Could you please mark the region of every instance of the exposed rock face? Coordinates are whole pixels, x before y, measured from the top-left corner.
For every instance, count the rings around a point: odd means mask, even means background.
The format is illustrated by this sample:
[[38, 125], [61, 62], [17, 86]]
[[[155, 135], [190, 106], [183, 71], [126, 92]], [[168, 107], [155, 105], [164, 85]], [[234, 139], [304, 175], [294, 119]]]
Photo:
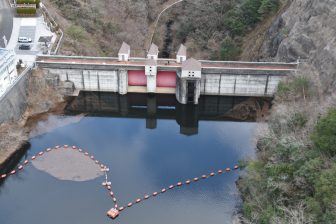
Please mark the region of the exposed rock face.
[[306, 59], [311, 66], [311, 70], [316, 71], [320, 77], [321, 85], [325, 91], [331, 92], [335, 88], [336, 72], [336, 0], [293, 0], [287, 10], [275, 20], [266, 34], [267, 38], [261, 49], [260, 58], [266, 58], [275, 57], [277, 60], [290, 62], [299, 59]]

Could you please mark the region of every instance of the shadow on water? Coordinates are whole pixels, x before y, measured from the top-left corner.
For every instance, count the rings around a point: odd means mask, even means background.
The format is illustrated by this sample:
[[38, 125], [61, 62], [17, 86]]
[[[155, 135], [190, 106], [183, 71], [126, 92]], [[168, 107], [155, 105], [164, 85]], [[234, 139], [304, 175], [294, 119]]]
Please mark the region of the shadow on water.
[[[7, 160], [6, 159], [5, 163], [0, 166], [0, 174], [8, 173], [14, 169], [20, 161], [21, 160], [24, 158], [25, 160], [27, 157], [27, 151], [30, 147], [32, 145], [28, 142], [26, 142], [18, 151], [14, 153], [14, 155]], [[4, 180], [0, 180], [0, 188], [2, 184], [3, 184]]]
[[82, 92], [79, 96], [66, 107], [65, 114], [70, 115], [85, 113], [89, 116], [106, 117], [141, 118], [146, 120], [146, 129], [155, 129], [157, 126], [157, 120], [176, 120], [180, 127], [180, 134], [193, 135], [198, 133], [199, 121], [236, 121], [255, 122], [259, 117], [263, 117], [268, 111], [270, 103], [269, 99], [249, 97], [235, 97], [213, 96], [202, 96], [198, 105], [185, 105], [179, 104], [176, 100], [175, 95], [158, 95], [136, 94], [130, 93], [126, 95], [98, 92]]

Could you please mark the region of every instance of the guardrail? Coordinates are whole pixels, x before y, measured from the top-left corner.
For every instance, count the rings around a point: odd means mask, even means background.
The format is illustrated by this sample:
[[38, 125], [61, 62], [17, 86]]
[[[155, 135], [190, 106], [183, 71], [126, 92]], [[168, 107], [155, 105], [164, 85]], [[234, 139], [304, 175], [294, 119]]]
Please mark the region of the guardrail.
[[[40, 3], [40, 9], [42, 10], [42, 14], [43, 14], [46, 20], [49, 20], [49, 22], [47, 22], [47, 24], [51, 30], [55, 32], [57, 36], [59, 35], [59, 38], [56, 39], [57, 43], [57, 44], [54, 50], [51, 50], [50, 54], [55, 55], [57, 54], [59, 50], [63, 40], [64, 35], [63, 31], [59, 26], [57, 22], [55, 20], [51, 15], [48, 10], [43, 3]], [[54, 43], [52, 48], [50, 49], [53, 49], [55, 45], [55, 43]], [[59, 34], [58, 33], [59, 31]]]

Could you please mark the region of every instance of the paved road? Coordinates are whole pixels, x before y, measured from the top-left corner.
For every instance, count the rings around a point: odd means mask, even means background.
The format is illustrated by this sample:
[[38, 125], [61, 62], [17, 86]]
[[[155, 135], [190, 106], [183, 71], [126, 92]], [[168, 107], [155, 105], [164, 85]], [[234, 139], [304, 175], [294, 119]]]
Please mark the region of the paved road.
[[12, 32], [13, 22], [13, 14], [11, 9], [8, 4], [8, 1], [6, 0], [0, 0], [0, 47], [4, 47], [3, 36], [5, 35], [8, 41], [9, 41]]
[[[44, 63], [77, 64], [100, 65], [105, 65], [128, 66], [142, 66], [144, 67], [146, 63], [146, 59], [133, 61], [131, 60], [126, 62], [124, 61], [119, 61], [113, 58], [103, 58], [105, 59], [91, 57], [93, 58], [86, 57], [86, 58], [71, 57], [71, 56], [63, 58], [62, 57], [44, 56], [40, 56], [37, 58], [37, 62]], [[264, 71], [262, 70], [273, 71], [289, 71], [296, 70], [298, 64], [292, 63], [272, 63], [266, 64], [256, 63], [250, 62], [252, 63], [236, 62], [218, 62], [202, 61], [202, 68], [234, 69], [255, 70]], [[180, 68], [182, 65], [170, 60], [169, 64], [164, 60], [159, 60], [157, 63], [158, 67], [163, 67]]]

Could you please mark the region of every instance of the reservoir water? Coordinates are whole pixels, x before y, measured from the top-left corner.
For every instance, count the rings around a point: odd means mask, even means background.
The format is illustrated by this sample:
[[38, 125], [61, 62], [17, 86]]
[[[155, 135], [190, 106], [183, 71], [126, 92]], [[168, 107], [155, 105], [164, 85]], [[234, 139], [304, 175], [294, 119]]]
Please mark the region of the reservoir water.
[[[232, 167], [240, 160], [254, 155], [254, 146], [255, 116], [247, 113], [245, 105], [259, 100], [241, 97], [202, 97], [198, 106], [183, 106], [176, 103], [175, 96], [120, 95], [105, 93], [81, 93], [78, 97], [69, 103], [63, 115], [51, 115], [47, 120], [39, 122], [30, 141], [30, 146], [20, 162], [49, 147], [66, 144], [78, 146], [91, 152], [111, 169], [109, 173], [113, 188], [120, 205], [178, 182], [227, 167]], [[99, 177], [93, 180], [81, 182], [65, 181], [59, 180], [33, 166], [29, 166], [21, 172], [6, 179], [0, 186], [0, 224], [67, 224], [104, 224], [108, 223], [129, 224], [157, 224], [185, 223], [202, 224], [206, 223], [217, 224], [230, 223], [239, 203], [239, 196], [235, 184], [240, 172], [231, 172], [173, 190], [128, 209], [115, 220], [107, 219], [106, 212], [113, 206], [113, 202], [101, 185], [104, 177]]]

